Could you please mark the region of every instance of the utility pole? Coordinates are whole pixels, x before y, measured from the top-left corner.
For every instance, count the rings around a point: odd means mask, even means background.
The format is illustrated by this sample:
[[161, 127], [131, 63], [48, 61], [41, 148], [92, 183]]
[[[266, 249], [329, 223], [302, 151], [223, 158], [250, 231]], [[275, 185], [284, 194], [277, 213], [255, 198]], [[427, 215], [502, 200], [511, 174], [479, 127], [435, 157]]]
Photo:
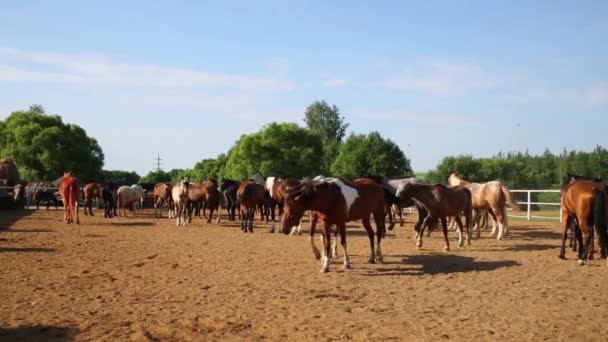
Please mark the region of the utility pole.
[[162, 159], [160, 158], [160, 154], [158, 153], [156, 158], [155, 159], [156, 171], [161, 171], [161, 166], [162, 162], [161, 164]]

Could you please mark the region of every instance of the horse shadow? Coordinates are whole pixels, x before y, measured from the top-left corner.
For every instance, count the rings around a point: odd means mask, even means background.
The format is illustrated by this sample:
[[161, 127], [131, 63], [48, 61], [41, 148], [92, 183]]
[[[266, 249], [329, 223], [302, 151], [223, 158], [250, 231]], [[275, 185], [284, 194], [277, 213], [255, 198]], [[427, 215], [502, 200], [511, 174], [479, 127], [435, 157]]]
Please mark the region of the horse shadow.
[[17, 221], [25, 217], [32, 215], [32, 211], [23, 209], [16, 209], [14, 210], [0, 210], [3, 212], [0, 216], [0, 230], [9, 229]]
[[527, 240], [550, 239], [561, 239], [561, 234], [553, 231], [538, 229], [532, 229], [523, 231], [517, 230], [517, 236], [523, 239]]
[[135, 221], [131, 222], [113, 222], [105, 223], [102, 225], [113, 226], [121, 226], [130, 227], [149, 226], [154, 226], [155, 224], [151, 222], [143, 221]]
[[73, 341], [78, 333], [78, 329], [74, 327], [64, 327], [40, 325], [33, 326], [25, 326], [6, 328], [0, 326], [0, 340], [8, 342], [17, 341], [53, 341], [58, 342], [69, 341]]
[[53, 248], [30, 247], [29, 247], [0, 247], [0, 253], [10, 252], [23, 253], [49, 253], [57, 251]]
[[4, 231], [14, 233], [37, 233], [54, 232], [54, 230], [46, 229], [13, 229], [10, 228], [6, 229], [0, 229], [0, 231]]
[[376, 268], [367, 273], [361, 274], [365, 276], [413, 275], [421, 275], [426, 274], [430, 275], [460, 273], [473, 272], [485, 272], [521, 265], [517, 262], [512, 260], [490, 261], [477, 261], [472, 257], [450, 254], [429, 254], [425, 255], [403, 255], [397, 257], [401, 257], [401, 262], [386, 262], [381, 265], [400, 265], [396, 267], [388, 267]]

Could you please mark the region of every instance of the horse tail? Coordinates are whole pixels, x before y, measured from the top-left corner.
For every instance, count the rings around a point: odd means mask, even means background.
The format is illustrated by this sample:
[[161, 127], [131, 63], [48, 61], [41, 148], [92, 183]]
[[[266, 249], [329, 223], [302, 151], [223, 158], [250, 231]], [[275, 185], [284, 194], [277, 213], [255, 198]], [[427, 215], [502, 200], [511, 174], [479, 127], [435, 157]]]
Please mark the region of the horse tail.
[[506, 203], [510, 206], [512, 210], [521, 210], [518, 204], [514, 201], [512, 199], [510, 195], [509, 188], [505, 185], [501, 184], [501, 189], [506, 200]]
[[[594, 224], [596, 231], [598, 231], [600, 238], [600, 243], [602, 240], [605, 245], [608, 244], [607, 237], [608, 233], [607, 229], [606, 208], [606, 193], [601, 190], [594, 190], [594, 201], [593, 216]], [[604, 248], [604, 246], [601, 247]]]
[[73, 193], [72, 195], [73, 189], [73, 182], [70, 181], [68, 187], [68, 195], [67, 204], [68, 220], [72, 219], [73, 213], [72, 203], [73, 199]]
[[251, 191], [251, 187], [250, 184], [247, 184], [240, 193], [238, 191], [237, 194], [237, 199], [240, 203], [244, 203], [248, 196]]

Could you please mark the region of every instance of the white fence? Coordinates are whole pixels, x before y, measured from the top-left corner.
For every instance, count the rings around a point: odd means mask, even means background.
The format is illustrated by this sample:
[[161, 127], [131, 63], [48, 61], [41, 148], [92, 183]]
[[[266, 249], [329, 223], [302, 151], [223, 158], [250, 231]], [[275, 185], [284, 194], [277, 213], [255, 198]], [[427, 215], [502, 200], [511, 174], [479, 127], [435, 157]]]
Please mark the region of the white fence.
[[[526, 206], [526, 215], [507, 215], [511, 217], [526, 218], [529, 222], [532, 218], [545, 219], [555, 219], [561, 222], [562, 212], [561, 203], [549, 202], [531, 202], [532, 193], [560, 193], [560, 190], [510, 190], [511, 193], [527, 193], [527, 201], [516, 201], [517, 204], [524, 205]], [[559, 206], [559, 217], [554, 216], [550, 216], [532, 215], [532, 211], [531, 209], [532, 205], [555, 206]]]

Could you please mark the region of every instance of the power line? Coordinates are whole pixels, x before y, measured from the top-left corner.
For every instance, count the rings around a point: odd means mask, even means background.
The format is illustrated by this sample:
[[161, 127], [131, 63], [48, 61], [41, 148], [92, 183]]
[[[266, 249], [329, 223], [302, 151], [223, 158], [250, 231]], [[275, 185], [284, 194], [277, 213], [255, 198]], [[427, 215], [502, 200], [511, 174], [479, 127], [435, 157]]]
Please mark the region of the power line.
[[162, 170], [161, 167], [162, 164], [161, 161], [164, 160], [160, 158], [160, 154], [158, 152], [156, 159], [155, 157], [155, 161], [154, 165], [156, 165], [156, 171], [160, 171]]

